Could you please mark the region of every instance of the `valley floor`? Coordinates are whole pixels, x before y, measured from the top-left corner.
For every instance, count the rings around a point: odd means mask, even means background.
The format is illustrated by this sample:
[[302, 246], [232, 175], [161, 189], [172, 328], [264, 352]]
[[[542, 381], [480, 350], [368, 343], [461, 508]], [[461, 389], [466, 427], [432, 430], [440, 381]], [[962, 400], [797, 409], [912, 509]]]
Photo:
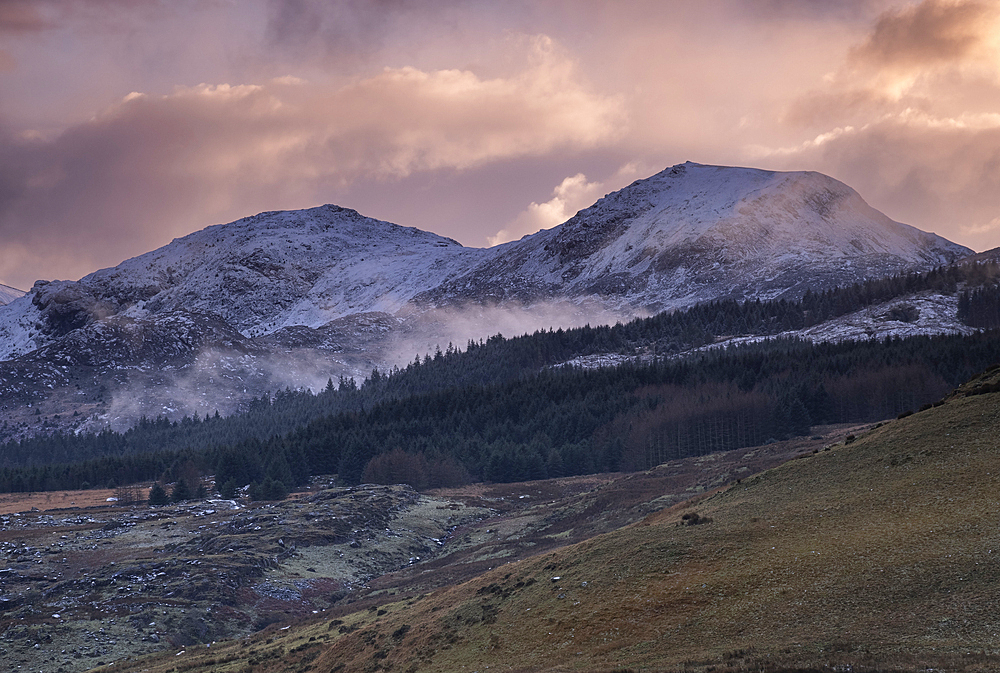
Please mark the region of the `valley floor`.
[[671, 462], [646, 473], [597, 475], [517, 484], [477, 485], [422, 494], [402, 486], [331, 487], [319, 479], [309, 491], [277, 504], [214, 500], [164, 507], [118, 506], [106, 490], [0, 496], [0, 546], [5, 562], [0, 574], [0, 657], [26, 670], [79, 671], [116, 662], [116, 667], [158, 649], [174, 652], [314, 619], [341, 619], [358, 612], [377, 614], [384, 606], [464, 582], [502, 566], [610, 532], [665, 508], [836, 441], [855, 428], [828, 428], [821, 438], [788, 442]]

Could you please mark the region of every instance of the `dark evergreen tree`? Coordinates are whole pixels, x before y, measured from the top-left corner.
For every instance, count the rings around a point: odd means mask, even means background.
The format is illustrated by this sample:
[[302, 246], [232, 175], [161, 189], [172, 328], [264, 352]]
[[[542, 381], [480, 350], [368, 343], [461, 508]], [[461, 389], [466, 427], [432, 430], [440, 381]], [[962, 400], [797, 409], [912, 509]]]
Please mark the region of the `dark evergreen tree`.
[[194, 493], [186, 479], [180, 479], [175, 484], [171, 492], [170, 498], [172, 502], [183, 502], [191, 499], [194, 497]]
[[264, 500], [274, 501], [283, 500], [288, 497], [288, 489], [283, 481], [271, 478], [267, 480], [263, 486], [262, 491]]
[[237, 495], [237, 491], [239, 487], [237, 481], [234, 479], [230, 478], [219, 487], [219, 493], [221, 498], [229, 500], [235, 499]]
[[160, 506], [170, 504], [170, 499], [166, 491], [158, 481], [153, 483], [148, 496], [148, 504], [152, 506]]

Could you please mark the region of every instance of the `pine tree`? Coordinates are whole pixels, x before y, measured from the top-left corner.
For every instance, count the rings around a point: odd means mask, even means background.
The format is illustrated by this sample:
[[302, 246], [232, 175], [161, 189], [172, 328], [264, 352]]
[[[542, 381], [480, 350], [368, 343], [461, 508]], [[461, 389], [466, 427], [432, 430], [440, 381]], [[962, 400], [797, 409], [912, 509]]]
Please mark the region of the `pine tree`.
[[148, 498], [148, 502], [150, 506], [160, 506], [169, 504], [170, 500], [166, 491], [159, 482], [154, 482], [150, 490]]
[[189, 500], [193, 497], [193, 492], [186, 479], [179, 479], [175, 484], [170, 497], [171, 501], [176, 502], [181, 502]]
[[238, 484], [235, 479], [230, 479], [222, 484], [219, 488], [220, 497], [229, 500], [235, 499], [238, 488]]

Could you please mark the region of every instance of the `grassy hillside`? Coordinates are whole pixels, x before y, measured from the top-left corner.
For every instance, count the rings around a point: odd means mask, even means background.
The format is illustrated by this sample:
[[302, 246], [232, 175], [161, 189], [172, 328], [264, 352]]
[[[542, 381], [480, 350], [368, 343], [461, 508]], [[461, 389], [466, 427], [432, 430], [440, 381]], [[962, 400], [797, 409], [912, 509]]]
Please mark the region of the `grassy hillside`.
[[1000, 393], [965, 396], [975, 386], [1000, 384], [1000, 370], [967, 385], [942, 405], [884, 425], [846, 445], [839, 444], [652, 515], [639, 523], [553, 552], [501, 566], [469, 582], [403, 602], [284, 630], [270, 629], [249, 640], [116, 665], [113, 670], [186, 671], [540, 671], [791, 671], [1000, 670]]

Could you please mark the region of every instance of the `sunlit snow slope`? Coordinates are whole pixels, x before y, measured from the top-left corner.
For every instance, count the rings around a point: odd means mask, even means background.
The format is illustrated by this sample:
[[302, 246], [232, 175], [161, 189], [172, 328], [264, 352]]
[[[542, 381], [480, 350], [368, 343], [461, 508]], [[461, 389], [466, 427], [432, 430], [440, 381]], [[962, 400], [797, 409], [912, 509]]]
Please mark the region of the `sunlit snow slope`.
[[24, 292], [15, 288], [6, 285], [0, 284], [0, 306], [5, 305], [17, 298], [25, 294]]
[[0, 310], [0, 360], [16, 357], [112, 314], [139, 320], [166, 312], [194, 311], [219, 317], [244, 336], [256, 337], [294, 326], [318, 328], [338, 319], [361, 314], [395, 314], [406, 306], [417, 311], [432, 307], [514, 303], [523, 308], [555, 301], [585, 304], [615, 311], [624, 317], [724, 297], [798, 297], [808, 289], [820, 289], [903, 271], [927, 269], [969, 255], [973, 251], [891, 219], [867, 205], [855, 191], [830, 177], [810, 172], [787, 173], [686, 163], [672, 167], [605, 197], [559, 226], [489, 250], [469, 248], [435, 234], [367, 218], [352, 210], [329, 205], [306, 210], [264, 213], [193, 233], [159, 249], [73, 281], [38, 282], [28, 295]]
[[410, 298], [471, 267], [488, 253], [427, 232], [364, 217], [352, 210], [329, 205], [300, 211], [270, 212], [207, 228], [174, 241], [164, 247], [91, 274], [78, 281], [37, 282], [28, 297], [0, 312], [0, 358], [18, 356], [97, 320], [116, 314], [138, 319], [175, 311], [195, 311], [218, 316], [246, 336], [264, 335], [293, 324], [317, 328], [343, 316], [373, 312], [396, 313]]
[[910, 270], [931, 268], [971, 254], [972, 250], [891, 219], [869, 206], [851, 187], [816, 172], [779, 172], [688, 163], [673, 167], [609, 195], [560, 226], [505, 245], [472, 272], [442, 285], [421, 299], [446, 304], [453, 296], [500, 301], [515, 299], [528, 302], [553, 295], [604, 300], [616, 305], [653, 310], [683, 306], [720, 297], [796, 298], [805, 292]]

